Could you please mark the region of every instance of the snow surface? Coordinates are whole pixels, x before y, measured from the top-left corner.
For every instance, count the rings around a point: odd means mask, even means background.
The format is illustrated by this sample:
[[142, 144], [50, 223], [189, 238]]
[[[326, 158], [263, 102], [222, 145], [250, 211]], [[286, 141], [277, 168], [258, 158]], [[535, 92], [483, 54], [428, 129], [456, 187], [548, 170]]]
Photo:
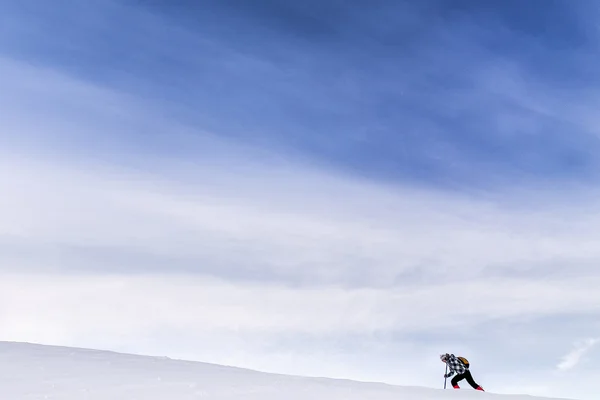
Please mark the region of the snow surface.
[[461, 399], [534, 400], [543, 398], [538, 397], [484, 393], [467, 388], [459, 390], [393, 386], [380, 383], [368, 383], [334, 379], [301, 377], [273, 374], [198, 362], [172, 360], [168, 358], [131, 355], [104, 351], [51, 346], [23, 343], [0, 342], [0, 400], [46, 399], [81, 400], [186, 400], [190, 399], [241, 400], [428, 400]]

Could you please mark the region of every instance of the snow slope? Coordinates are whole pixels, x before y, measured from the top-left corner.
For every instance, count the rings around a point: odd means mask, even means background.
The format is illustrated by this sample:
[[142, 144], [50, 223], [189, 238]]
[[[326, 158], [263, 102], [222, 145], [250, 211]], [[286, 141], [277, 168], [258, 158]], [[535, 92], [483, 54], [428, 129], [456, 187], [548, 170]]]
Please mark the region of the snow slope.
[[167, 358], [129, 355], [103, 351], [7, 342], [0, 342], [0, 399], [12, 400], [39, 399], [84, 400], [182, 400], [195, 399], [228, 400], [238, 399], [251, 400], [433, 400], [455, 399], [526, 400], [542, 399], [529, 396], [496, 395], [465, 389], [459, 391], [451, 390], [393, 386], [377, 383], [367, 383], [321, 378], [311, 378], [272, 374], [236, 368], [196, 362], [172, 360]]

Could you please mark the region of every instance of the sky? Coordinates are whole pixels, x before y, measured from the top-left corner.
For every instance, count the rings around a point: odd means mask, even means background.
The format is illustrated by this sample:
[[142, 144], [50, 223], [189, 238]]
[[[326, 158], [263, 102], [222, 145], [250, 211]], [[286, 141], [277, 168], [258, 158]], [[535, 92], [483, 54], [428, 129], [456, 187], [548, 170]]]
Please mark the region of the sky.
[[589, 399], [596, 393], [600, 332], [600, 204], [600, 136], [596, 111], [600, 98], [598, 6], [590, 1], [397, 1], [216, 1], [108, 0], [36, 2], [0, 0], [0, 306], [1, 340], [88, 347], [241, 366], [266, 371], [442, 387], [444, 369], [438, 354], [449, 352], [469, 358], [475, 379], [488, 391]]

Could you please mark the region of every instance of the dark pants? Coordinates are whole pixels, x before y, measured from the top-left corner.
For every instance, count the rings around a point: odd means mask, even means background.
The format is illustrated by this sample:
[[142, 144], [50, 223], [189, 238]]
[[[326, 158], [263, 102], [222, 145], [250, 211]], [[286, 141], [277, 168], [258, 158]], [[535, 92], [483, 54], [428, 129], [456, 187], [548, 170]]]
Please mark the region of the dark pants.
[[455, 376], [451, 381], [451, 383], [453, 387], [457, 387], [458, 386], [458, 382], [464, 379], [466, 379], [469, 384], [475, 389], [479, 389], [479, 386], [474, 380], [469, 370], [467, 370], [463, 373]]

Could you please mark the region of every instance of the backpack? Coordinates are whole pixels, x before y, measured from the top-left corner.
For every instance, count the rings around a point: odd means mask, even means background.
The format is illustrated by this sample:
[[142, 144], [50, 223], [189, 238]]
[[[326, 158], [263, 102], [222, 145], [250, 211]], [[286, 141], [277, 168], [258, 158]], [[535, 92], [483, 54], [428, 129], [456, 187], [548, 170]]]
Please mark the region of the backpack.
[[469, 366], [469, 361], [464, 357], [456, 357], [468, 368]]

